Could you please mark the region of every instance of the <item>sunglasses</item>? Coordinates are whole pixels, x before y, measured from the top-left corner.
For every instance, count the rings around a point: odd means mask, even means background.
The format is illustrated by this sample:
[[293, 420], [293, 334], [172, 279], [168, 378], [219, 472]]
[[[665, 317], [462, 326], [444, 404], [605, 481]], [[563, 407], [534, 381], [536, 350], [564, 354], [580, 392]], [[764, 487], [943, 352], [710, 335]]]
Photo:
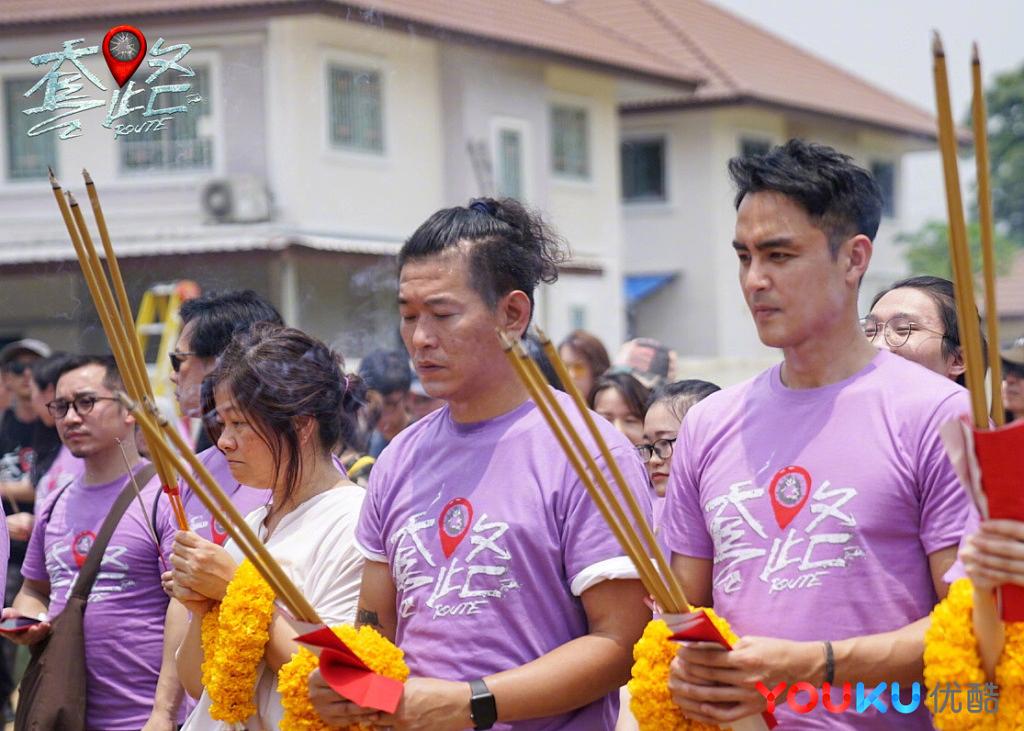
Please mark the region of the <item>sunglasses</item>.
[[178, 373], [185, 359], [191, 356], [198, 355], [193, 352], [187, 352], [173, 351], [168, 354], [172, 368], [175, 373]]
[[15, 376], [20, 376], [31, 368], [31, 364], [19, 361], [14, 361], [7, 364], [4, 368], [5, 371]]

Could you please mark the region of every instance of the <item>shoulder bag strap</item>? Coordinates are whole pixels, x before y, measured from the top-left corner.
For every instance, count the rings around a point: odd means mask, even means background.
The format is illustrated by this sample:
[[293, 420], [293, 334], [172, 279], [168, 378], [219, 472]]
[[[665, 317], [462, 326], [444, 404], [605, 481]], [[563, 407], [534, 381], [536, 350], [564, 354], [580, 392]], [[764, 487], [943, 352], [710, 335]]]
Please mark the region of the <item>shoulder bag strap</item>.
[[[86, 560], [75, 583], [71, 596], [83, 599], [87, 598], [98, 575], [104, 553], [115, 529], [135, 496], [135, 488], [129, 476], [129, 480], [113, 505], [88, 553]], [[147, 465], [137, 473], [135, 479], [144, 485], [143, 479], [148, 482], [155, 470], [152, 465]]]

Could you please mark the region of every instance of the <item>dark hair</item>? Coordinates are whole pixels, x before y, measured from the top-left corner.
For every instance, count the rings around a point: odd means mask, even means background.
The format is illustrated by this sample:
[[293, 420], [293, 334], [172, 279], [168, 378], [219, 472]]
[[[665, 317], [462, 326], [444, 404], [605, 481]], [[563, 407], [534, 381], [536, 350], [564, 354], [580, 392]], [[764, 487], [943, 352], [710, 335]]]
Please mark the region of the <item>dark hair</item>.
[[55, 385], [62, 376], [71, 371], [91, 365], [98, 365], [104, 367], [104, 374], [102, 385], [112, 391], [125, 390], [124, 383], [114, 358], [109, 355], [95, 355], [86, 354], [82, 355], [72, 355], [65, 358], [63, 362], [57, 370], [54, 380]]
[[530, 356], [537, 364], [547, 383], [552, 387], [560, 391], [566, 391], [554, 367], [544, 351], [539, 339], [533, 332], [527, 332], [522, 339], [522, 344]]
[[339, 443], [351, 440], [355, 433], [357, 411], [364, 404], [365, 386], [356, 375], [343, 376], [343, 358], [320, 341], [299, 330], [261, 321], [235, 335], [224, 351], [216, 368], [204, 381], [202, 387], [202, 407], [207, 428], [214, 443], [219, 439], [221, 427], [216, 420], [215, 388], [222, 383], [227, 386], [236, 405], [253, 424], [254, 429], [273, 454], [275, 475], [279, 473], [282, 463], [287, 460], [285, 479], [285, 499], [296, 489], [301, 467], [296, 456], [300, 453], [299, 418], [312, 418], [317, 422], [320, 445], [325, 452], [331, 452]]
[[[882, 297], [892, 291], [903, 288], [911, 288], [921, 291], [933, 301], [937, 308], [943, 331], [941, 351], [944, 359], [961, 355], [961, 343], [957, 315], [954, 285], [949, 279], [928, 275], [920, 275], [898, 281], [877, 293], [872, 300], [870, 308], [872, 311]], [[984, 362], [987, 370], [987, 342], [983, 330], [981, 330], [981, 345]], [[954, 380], [961, 385], [965, 385], [965, 378], [963, 373]], [[981, 321], [979, 313], [979, 325]]]
[[492, 309], [500, 298], [512, 291], [521, 290], [528, 296], [532, 309], [535, 288], [542, 282], [553, 283], [558, 277], [558, 265], [567, 259], [562, 240], [537, 213], [526, 209], [520, 202], [510, 198], [499, 199], [481, 198], [473, 201], [466, 207], [458, 206], [437, 211], [420, 226], [404, 244], [398, 256], [399, 270], [408, 262], [438, 255], [464, 245], [468, 257], [470, 285]]
[[383, 395], [387, 395], [397, 392], [406, 392], [410, 389], [412, 381], [412, 372], [409, 362], [408, 354], [404, 351], [392, 350], [376, 350], [367, 355], [360, 363], [358, 370], [359, 375], [365, 383], [367, 388], [377, 391]]
[[199, 357], [208, 358], [219, 356], [228, 345], [235, 333], [246, 330], [257, 322], [268, 322], [279, 325], [284, 325], [281, 316], [273, 306], [253, 290], [232, 290], [224, 292], [214, 292], [183, 302], [178, 312], [183, 325], [194, 323], [190, 334], [190, 350]]
[[631, 412], [642, 420], [645, 419], [650, 391], [640, 381], [630, 374], [623, 372], [609, 372], [600, 377], [595, 384], [590, 397], [590, 408], [595, 408], [597, 396], [600, 392], [610, 388], [617, 391]]
[[662, 385], [652, 393], [647, 404], [648, 411], [654, 404], [663, 403], [675, 417], [681, 420], [688, 409], [714, 392], [721, 390], [716, 384], [698, 379], [685, 379]]
[[794, 200], [808, 213], [815, 225], [826, 234], [833, 257], [837, 256], [839, 247], [847, 239], [860, 233], [873, 240], [879, 227], [882, 208], [882, 198], [879, 186], [868, 171], [853, 163], [852, 158], [830, 147], [797, 139], [792, 139], [783, 145], [775, 147], [763, 155], [736, 156], [729, 161], [728, 170], [737, 190], [734, 206], [738, 208], [746, 194], [767, 191], [778, 192]]
[[564, 347], [568, 347], [579, 357], [585, 361], [590, 369], [592, 375], [595, 379], [609, 369], [611, 364], [609, 355], [602, 342], [594, 335], [583, 330], [575, 330], [559, 343], [559, 351]]
[[72, 356], [63, 352], [58, 352], [32, 363], [30, 367], [32, 377], [35, 382], [38, 389], [42, 391], [50, 387], [55, 386], [57, 381], [62, 373], [62, 369], [64, 365]]

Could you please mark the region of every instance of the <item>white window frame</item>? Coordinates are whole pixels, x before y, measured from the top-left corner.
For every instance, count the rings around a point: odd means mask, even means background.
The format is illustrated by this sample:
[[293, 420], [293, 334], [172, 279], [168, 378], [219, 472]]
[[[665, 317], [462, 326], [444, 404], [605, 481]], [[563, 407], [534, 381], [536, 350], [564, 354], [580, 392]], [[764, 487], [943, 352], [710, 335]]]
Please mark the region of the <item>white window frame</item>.
[[[391, 165], [394, 154], [393, 110], [397, 107], [390, 80], [392, 69], [390, 63], [382, 57], [351, 52], [332, 47], [322, 49], [318, 63], [320, 71], [319, 87], [321, 91], [318, 105], [321, 133], [323, 155], [328, 160], [343, 164], [355, 163], [374, 167]], [[382, 151], [374, 152], [339, 146], [333, 142], [330, 125], [331, 103], [331, 65], [377, 72], [380, 79], [381, 99]]]
[[[142, 183], [152, 181], [158, 184], [171, 180], [178, 182], [204, 181], [222, 175], [225, 168], [223, 90], [223, 81], [219, 54], [214, 51], [193, 48], [180, 63], [188, 68], [196, 66], [206, 67], [210, 76], [209, 89], [212, 100], [212, 113], [200, 120], [199, 133], [207, 132], [212, 139], [213, 153], [210, 167], [179, 170], [169, 170], [161, 168], [147, 169], [128, 169], [123, 166], [120, 148], [121, 138], [115, 141], [112, 147], [114, 158], [112, 168], [121, 182]], [[98, 123], [104, 121], [109, 108], [109, 96], [107, 96], [108, 105], [101, 109], [102, 115]], [[177, 73], [170, 69], [156, 81], [162, 83], [168, 74]], [[101, 130], [113, 137], [113, 128], [108, 129], [100, 125]], [[148, 68], [148, 55], [144, 65]], [[116, 126], [119, 122], [115, 120], [112, 125]], [[194, 113], [190, 109], [186, 114]]]
[[494, 194], [499, 195], [499, 173], [498, 168], [500, 157], [500, 131], [507, 130], [518, 132], [522, 141], [522, 168], [521, 172], [522, 184], [521, 200], [525, 202], [532, 200], [533, 193], [531, 161], [533, 152], [531, 134], [531, 126], [528, 121], [518, 118], [501, 116], [491, 118], [490, 125], [489, 144], [493, 190]]
[[[560, 186], [592, 188], [596, 185], [596, 150], [594, 142], [594, 125], [597, 114], [596, 105], [593, 99], [589, 97], [561, 92], [548, 94], [545, 109], [548, 143], [545, 153], [545, 164], [552, 181]], [[583, 177], [558, 172], [554, 168], [554, 125], [552, 124], [553, 110], [556, 106], [580, 108], [586, 112], [587, 175]]]

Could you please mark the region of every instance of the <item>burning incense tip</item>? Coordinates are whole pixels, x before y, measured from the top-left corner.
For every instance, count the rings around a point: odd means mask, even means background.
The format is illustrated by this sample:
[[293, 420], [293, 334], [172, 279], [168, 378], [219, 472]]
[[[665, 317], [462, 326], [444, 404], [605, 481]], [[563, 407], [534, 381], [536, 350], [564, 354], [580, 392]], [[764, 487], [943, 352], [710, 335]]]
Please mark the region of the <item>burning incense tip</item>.
[[980, 58], [977, 40], [972, 43], [972, 64], [980, 64]]
[[70, 206], [75, 207], [79, 206], [72, 193], [69, 190], [66, 194], [68, 199]]
[[943, 45], [938, 30], [933, 30], [932, 52], [935, 57], [944, 57], [944, 52]]
[[82, 170], [82, 174], [86, 185], [92, 185], [93, 181], [87, 169], [83, 168]]
[[53, 170], [51, 166], [48, 166], [49, 181], [54, 189], [59, 189], [60, 185], [56, 178]]
[[503, 350], [508, 351], [512, 349], [513, 345], [513, 341], [505, 332], [500, 329], [497, 329], [497, 333], [502, 346]]
[[545, 331], [538, 325], [534, 324], [533, 327], [534, 332], [538, 340], [542, 346], [547, 344], [551, 342]]

